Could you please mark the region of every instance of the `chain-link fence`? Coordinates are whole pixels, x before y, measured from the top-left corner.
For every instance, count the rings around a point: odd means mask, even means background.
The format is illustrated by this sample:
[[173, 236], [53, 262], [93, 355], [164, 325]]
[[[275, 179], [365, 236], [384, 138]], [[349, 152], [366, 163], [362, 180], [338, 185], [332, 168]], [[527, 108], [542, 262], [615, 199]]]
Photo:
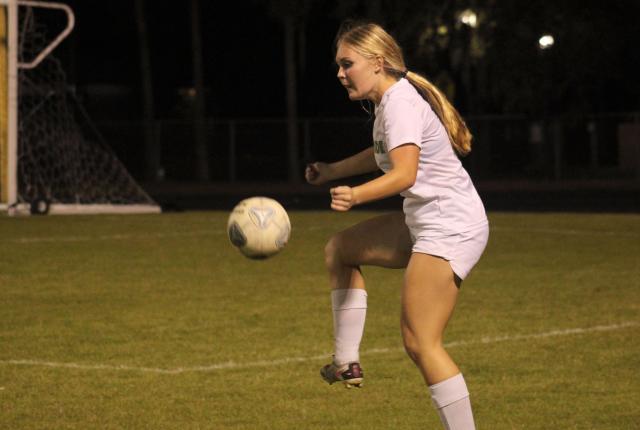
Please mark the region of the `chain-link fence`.
[[[546, 180], [557, 181], [581, 179], [640, 179], [640, 113], [620, 113], [622, 114], [576, 115], [546, 119], [530, 118], [522, 115], [468, 116], [467, 122], [474, 136], [473, 152], [462, 161], [474, 178], [481, 180]], [[202, 123], [207, 139], [210, 180], [216, 182], [286, 181], [290, 167], [288, 159], [287, 124], [286, 119], [216, 119]], [[370, 145], [372, 120], [365, 118], [311, 118], [299, 120], [298, 166], [300, 178], [305, 163], [312, 160], [334, 161], [354, 153]], [[191, 181], [195, 179], [195, 136], [197, 123], [183, 120], [156, 120], [153, 125], [155, 132], [155, 148], [161, 164], [156, 177], [146, 179], [174, 181]], [[143, 134], [144, 124], [138, 121], [101, 122], [96, 125], [135, 176], [142, 178], [146, 165]]]

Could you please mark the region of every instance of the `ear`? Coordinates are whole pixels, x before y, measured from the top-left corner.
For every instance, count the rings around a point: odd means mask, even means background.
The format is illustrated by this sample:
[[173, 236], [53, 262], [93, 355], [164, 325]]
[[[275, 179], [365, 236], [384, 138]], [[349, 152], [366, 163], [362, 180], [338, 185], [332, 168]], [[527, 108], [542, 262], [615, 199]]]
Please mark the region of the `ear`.
[[376, 55], [375, 60], [374, 58], [375, 72], [377, 73], [382, 72], [380, 71], [384, 70], [384, 65], [385, 61], [383, 57], [379, 55]]

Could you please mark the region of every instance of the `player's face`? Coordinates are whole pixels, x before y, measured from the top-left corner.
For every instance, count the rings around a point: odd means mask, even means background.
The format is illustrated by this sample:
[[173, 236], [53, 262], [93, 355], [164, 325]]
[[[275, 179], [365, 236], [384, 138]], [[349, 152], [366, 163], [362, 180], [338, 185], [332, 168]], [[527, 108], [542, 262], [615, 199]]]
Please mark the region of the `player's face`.
[[350, 99], [355, 100], [372, 99], [372, 95], [378, 78], [377, 71], [379, 69], [375, 62], [362, 56], [345, 43], [339, 43], [336, 55], [336, 62], [338, 66], [337, 78], [347, 91]]

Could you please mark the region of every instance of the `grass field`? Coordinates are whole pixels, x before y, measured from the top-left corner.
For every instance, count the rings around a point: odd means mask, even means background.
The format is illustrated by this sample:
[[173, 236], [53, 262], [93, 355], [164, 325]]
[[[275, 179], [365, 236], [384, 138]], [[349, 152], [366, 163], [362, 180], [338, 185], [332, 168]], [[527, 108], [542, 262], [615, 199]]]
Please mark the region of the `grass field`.
[[[324, 384], [317, 371], [329, 359], [332, 347], [330, 300], [323, 264], [323, 245], [332, 233], [374, 213], [361, 211], [343, 214], [326, 211], [292, 212], [293, 237], [284, 252], [266, 261], [250, 261], [231, 248], [225, 234], [226, 212], [190, 212], [153, 215], [0, 218], [0, 429], [440, 429], [440, 424], [417, 370], [403, 352], [399, 328], [399, 294], [403, 271], [364, 268], [369, 290], [368, 322], [361, 350], [366, 383], [359, 391]], [[482, 260], [465, 283], [446, 340], [470, 387], [478, 429], [640, 429], [640, 215], [492, 213], [490, 242]]]

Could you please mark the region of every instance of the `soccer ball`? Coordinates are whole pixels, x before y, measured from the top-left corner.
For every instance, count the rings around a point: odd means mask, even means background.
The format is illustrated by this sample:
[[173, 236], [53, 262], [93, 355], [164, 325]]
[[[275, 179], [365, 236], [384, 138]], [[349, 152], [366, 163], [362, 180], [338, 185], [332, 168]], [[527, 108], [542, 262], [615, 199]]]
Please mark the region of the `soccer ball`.
[[228, 219], [227, 228], [228, 236], [232, 244], [240, 250], [246, 257], [254, 259], [265, 259], [278, 253], [286, 244], [290, 236], [291, 227], [288, 215], [282, 205], [272, 198], [259, 196], [244, 199], [235, 206]]

